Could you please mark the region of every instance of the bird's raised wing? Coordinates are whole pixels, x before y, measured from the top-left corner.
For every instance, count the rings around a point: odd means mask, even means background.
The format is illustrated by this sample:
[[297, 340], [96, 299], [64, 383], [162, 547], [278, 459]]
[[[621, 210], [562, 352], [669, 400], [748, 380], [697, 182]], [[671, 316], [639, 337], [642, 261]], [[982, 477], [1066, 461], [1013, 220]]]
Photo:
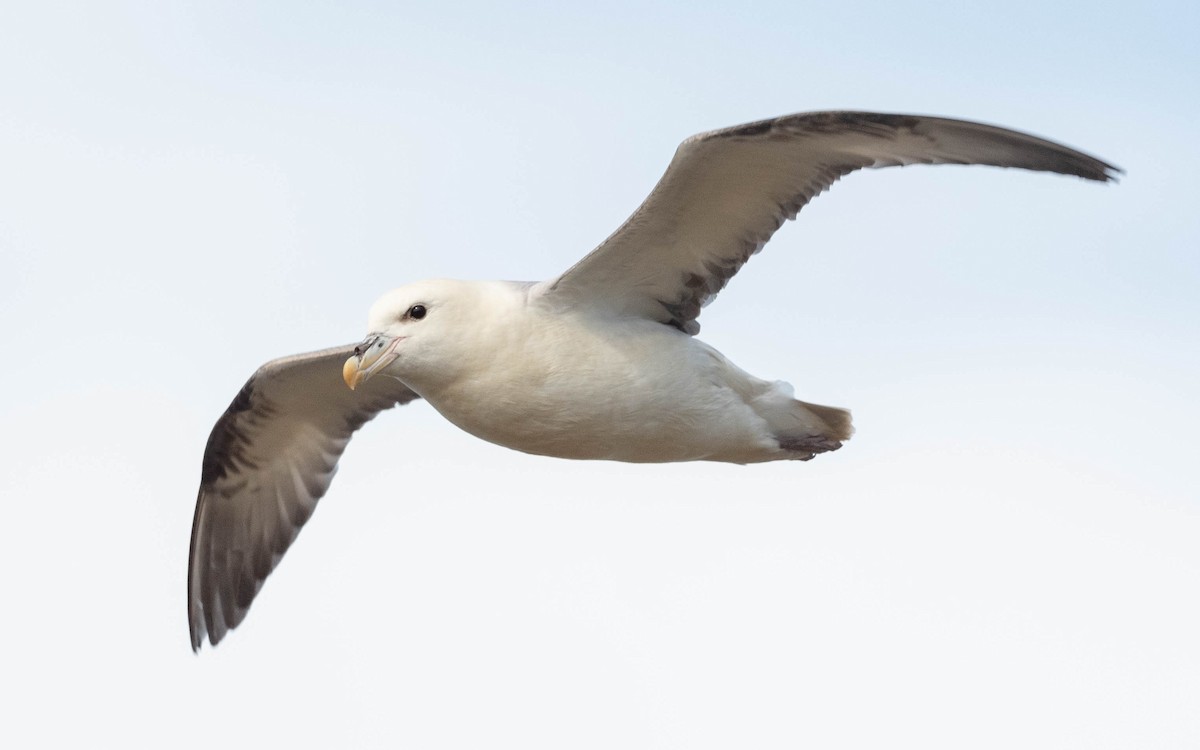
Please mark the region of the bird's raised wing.
[[786, 219], [794, 218], [804, 205], [842, 176], [859, 169], [925, 163], [979, 164], [1063, 173], [1099, 181], [1110, 181], [1119, 170], [1096, 158], [1037, 137], [989, 125], [934, 117], [856, 112], [819, 112], [786, 116], [696, 135], [683, 142], [654, 190], [626, 222], [601, 245], [557, 279], [543, 286], [545, 301], [655, 319], [695, 334], [699, 312], [753, 254], [759, 251]]
[[352, 392], [342, 380], [342, 362], [354, 353], [353, 345], [269, 361], [252, 376], [214, 426], [205, 451], [190, 548], [188, 583], [188, 610], [192, 647], [198, 651], [206, 635], [213, 646], [242, 621], [254, 597], [329, 487], [339, 459], [354, 432], [381, 411], [419, 397], [393, 377], [376, 377]]

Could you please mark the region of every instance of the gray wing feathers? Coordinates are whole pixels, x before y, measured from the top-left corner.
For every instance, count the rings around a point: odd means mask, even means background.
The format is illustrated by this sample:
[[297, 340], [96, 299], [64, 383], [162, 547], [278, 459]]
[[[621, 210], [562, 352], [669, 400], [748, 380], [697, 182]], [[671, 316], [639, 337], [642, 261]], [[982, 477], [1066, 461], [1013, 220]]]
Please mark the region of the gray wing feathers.
[[682, 143], [659, 183], [635, 213], [605, 242], [547, 287], [544, 296], [550, 302], [606, 308], [618, 313], [648, 317], [694, 334], [700, 329], [696, 321], [700, 311], [753, 254], [759, 251], [784, 221], [843, 176], [858, 169], [917, 164], [978, 164], [1063, 173], [1100, 181], [1112, 180], [1118, 170], [1103, 161], [1050, 141], [990, 125], [932, 117], [854, 112], [818, 112], [777, 118], [693, 136]]
[[206, 636], [214, 645], [241, 622], [263, 582], [288, 549], [330, 485], [340, 457], [354, 431], [383, 410], [418, 398], [412, 391], [391, 377], [372, 378], [352, 393], [341, 379], [341, 363], [354, 352], [352, 345], [272, 361], [256, 371], [215, 425], [206, 447], [191, 540], [188, 581], [188, 613], [193, 650], [198, 650]]

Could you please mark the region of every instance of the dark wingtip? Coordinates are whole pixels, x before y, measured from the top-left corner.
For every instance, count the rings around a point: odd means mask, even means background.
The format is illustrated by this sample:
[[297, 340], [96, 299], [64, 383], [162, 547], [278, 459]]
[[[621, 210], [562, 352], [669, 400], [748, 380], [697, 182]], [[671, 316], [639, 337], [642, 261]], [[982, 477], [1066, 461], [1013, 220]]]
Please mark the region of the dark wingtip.
[[1126, 173], [1123, 169], [1093, 156], [1064, 147], [1059, 147], [1064, 151], [1055, 155], [1059, 158], [1053, 159], [1042, 168], [1047, 170], [1076, 176], [1085, 179], [1105, 183], [1118, 183], [1120, 176]]
[[193, 653], [198, 654], [201, 649], [204, 634], [202, 630], [196, 627], [196, 623], [191, 618], [191, 613], [189, 613], [189, 618], [190, 642]]
[[191, 602], [189, 602], [189, 622], [190, 640], [192, 651], [197, 654], [201, 651], [207, 632], [203, 618], [203, 614], [195, 609]]
[[1079, 158], [1069, 165], [1065, 165], [1056, 171], [1074, 175], [1086, 179], [1106, 183], [1120, 183], [1120, 177], [1125, 174], [1125, 170], [1095, 157], [1079, 154]]

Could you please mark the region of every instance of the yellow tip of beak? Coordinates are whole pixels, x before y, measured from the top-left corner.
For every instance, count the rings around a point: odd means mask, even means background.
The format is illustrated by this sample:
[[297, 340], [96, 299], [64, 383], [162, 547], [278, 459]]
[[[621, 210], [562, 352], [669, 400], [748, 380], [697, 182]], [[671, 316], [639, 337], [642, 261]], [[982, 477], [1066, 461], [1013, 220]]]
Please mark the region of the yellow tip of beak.
[[352, 356], [345, 361], [342, 372], [344, 381], [351, 390], [355, 390], [358, 383], [362, 378], [363, 372], [360, 368], [360, 363], [357, 356]]

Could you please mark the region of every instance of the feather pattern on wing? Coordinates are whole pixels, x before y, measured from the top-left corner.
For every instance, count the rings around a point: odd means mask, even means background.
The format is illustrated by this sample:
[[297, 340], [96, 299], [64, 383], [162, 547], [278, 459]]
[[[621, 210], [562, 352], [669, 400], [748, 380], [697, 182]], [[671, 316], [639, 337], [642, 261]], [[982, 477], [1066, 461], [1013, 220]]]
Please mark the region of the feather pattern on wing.
[[608, 239], [559, 278], [543, 286], [542, 297], [547, 303], [609, 310], [620, 315], [648, 317], [692, 334], [699, 332], [698, 315], [751, 256], [759, 251], [786, 219], [792, 219], [813, 198], [843, 176], [858, 169], [917, 164], [976, 164], [1055, 172], [1100, 181], [1112, 180], [1119, 170], [1095, 158], [1041, 138], [990, 125], [933, 117], [852, 112], [817, 112], [782, 117], [696, 135], [682, 142], [661, 180], [634, 214]]
[[346, 387], [341, 376], [342, 362], [354, 353], [354, 345], [278, 359], [263, 365], [248, 381], [213, 428], [203, 457], [201, 483], [195, 512], [189, 558], [188, 611], [193, 650], [199, 649], [206, 635], [213, 646], [241, 622], [263, 582], [288, 549], [330, 485], [340, 457], [354, 432], [381, 411], [414, 400], [418, 396], [393, 377], [376, 377], [354, 392]]

